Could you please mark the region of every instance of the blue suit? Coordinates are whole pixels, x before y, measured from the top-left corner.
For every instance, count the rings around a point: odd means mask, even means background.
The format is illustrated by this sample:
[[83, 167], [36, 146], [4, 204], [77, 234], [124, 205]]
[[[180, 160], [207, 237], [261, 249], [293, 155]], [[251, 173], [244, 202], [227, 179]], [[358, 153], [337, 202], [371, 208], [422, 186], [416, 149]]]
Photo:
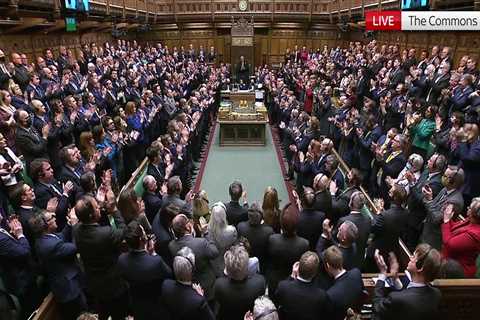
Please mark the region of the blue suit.
[[67, 225], [61, 233], [55, 234], [45, 234], [36, 239], [35, 247], [37, 255], [46, 273], [50, 287], [54, 295], [56, 300], [62, 303], [73, 300], [83, 294], [81, 286], [81, 272], [77, 264], [76, 259], [77, 247], [71, 242], [71, 227]]
[[17, 239], [11, 236], [8, 232], [1, 228], [0, 229], [0, 265], [2, 269], [2, 278], [4, 279], [7, 290], [18, 296], [23, 296], [32, 284], [33, 278], [30, 268], [31, 248], [26, 238], [24, 237]]
[[454, 151], [454, 155], [460, 159], [461, 165], [465, 171], [465, 182], [463, 188], [463, 194], [467, 196], [467, 198], [472, 198], [480, 195], [480, 173], [478, 169], [480, 165], [480, 139], [477, 139], [476, 141], [470, 144], [468, 143], [460, 143]]

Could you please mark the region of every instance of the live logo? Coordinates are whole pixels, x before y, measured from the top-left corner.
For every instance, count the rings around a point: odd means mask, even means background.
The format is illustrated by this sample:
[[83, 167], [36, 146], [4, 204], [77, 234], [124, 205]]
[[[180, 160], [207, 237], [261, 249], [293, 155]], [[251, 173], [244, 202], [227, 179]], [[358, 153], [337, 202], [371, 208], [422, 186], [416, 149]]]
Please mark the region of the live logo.
[[401, 11], [371, 11], [366, 13], [366, 30], [401, 30]]

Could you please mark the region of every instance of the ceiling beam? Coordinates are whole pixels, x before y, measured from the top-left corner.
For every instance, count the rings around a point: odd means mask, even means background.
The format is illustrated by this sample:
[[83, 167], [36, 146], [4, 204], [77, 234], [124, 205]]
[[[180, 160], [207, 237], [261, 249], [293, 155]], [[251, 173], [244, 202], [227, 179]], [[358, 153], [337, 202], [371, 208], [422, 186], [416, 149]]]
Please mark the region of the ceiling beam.
[[17, 33], [32, 27], [40, 27], [53, 26], [54, 24], [55, 23], [49, 22], [45, 19], [41, 18], [21, 18], [20, 20], [20, 24], [6, 30], [5, 34], [10, 34]]

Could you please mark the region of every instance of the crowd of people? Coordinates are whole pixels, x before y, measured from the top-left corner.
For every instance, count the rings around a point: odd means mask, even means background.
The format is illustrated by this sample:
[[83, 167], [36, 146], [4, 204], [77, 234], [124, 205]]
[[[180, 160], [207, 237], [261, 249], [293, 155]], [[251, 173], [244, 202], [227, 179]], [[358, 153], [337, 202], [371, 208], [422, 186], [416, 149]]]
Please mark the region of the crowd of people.
[[[378, 272], [371, 311], [380, 319], [434, 319], [438, 314], [442, 294], [430, 283], [437, 278], [474, 277], [480, 246], [480, 190], [477, 169], [480, 163], [479, 116], [480, 77], [473, 57], [464, 56], [455, 69], [450, 48], [435, 46], [430, 54], [424, 50], [418, 59], [415, 49], [400, 51], [398, 46], [352, 43], [346, 48], [288, 50], [280, 67], [267, 66], [255, 68], [256, 83], [264, 88], [270, 123], [277, 130], [288, 168], [285, 180], [292, 184], [296, 201], [281, 208], [275, 187], [266, 188], [262, 204], [247, 202], [245, 185], [235, 180], [228, 188], [230, 201], [209, 204], [207, 191], [191, 191], [194, 160], [202, 159], [204, 141], [215, 118], [219, 92], [230, 85], [230, 66], [206, 63], [215, 60], [212, 48], [208, 55], [190, 46], [189, 51], [119, 41], [114, 45], [87, 45], [75, 56], [62, 46], [56, 58], [49, 49], [31, 65], [23, 54], [11, 53], [11, 63], [0, 50], [0, 175], [2, 180], [0, 223], [1, 310], [6, 316], [17, 298], [22, 307], [20, 318], [28, 316], [47, 292], [52, 291], [62, 319], [126, 319], [237, 319], [260, 320], [327, 318], [342, 320], [360, 311], [366, 298], [361, 272]], [[145, 156], [148, 162], [141, 196], [132, 185], [120, 189]], [[400, 238], [413, 253], [403, 265]], [[342, 160], [351, 170], [339, 168]]]

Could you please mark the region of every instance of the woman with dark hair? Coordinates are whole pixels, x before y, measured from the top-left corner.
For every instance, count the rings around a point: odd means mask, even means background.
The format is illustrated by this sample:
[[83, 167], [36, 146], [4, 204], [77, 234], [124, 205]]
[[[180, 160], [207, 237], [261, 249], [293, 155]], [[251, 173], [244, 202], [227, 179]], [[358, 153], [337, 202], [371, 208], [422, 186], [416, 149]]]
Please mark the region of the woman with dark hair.
[[120, 151], [118, 145], [107, 139], [104, 128], [100, 125], [93, 127], [92, 133], [96, 146], [97, 150], [101, 151], [102, 155], [106, 158], [109, 166], [113, 171], [115, 178], [118, 174], [118, 167], [119, 153]]
[[144, 130], [146, 125], [146, 121], [142, 116], [137, 110], [136, 103], [131, 101], [126, 104], [125, 110], [126, 120], [128, 127], [131, 131], [131, 137], [132, 141], [135, 141], [135, 152], [136, 158], [138, 163], [142, 161], [145, 155], [145, 137]]
[[430, 139], [435, 131], [436, 126], [435, 122], [435, 118], [438, 108], [435, 106], [430, 106], [426, 108], [423, 116], [418, 113], [414, 113], [412, 117], [407, 118], [407, 126], [410, 130], [410, 134], [412, 138], [412, 153], [415, 153], [421, 155], [423, 159], [426, 159], [428, 152], [431, 151], [430, 143]]
[[142, 199], [138, 196], [133, 188], [127, 188], [120, 193], [118, 200], [118, 208], [127, 225], [132, 221], [137, 221], [144, 229], [147, 234], [151, 234], [153, 232], [150, 224], [145, 214], [145, 207]]
[[152, 230], [155, 235], [155, 250], [164, 260], [169, 266], [173, 262], [173, 258], [168, 248], [168, 244], [174, 239], [173, 233], [171, 232], [171, 228], [172, 222], [174, 217], [180, 213], [180, 208], [172, 203], [160, 209], [159, 213], [157, 213], [152, 223]]
[[278, 282], [288, 277], [291, 272], [292, 265], [300, 259], [301, 255], [309, 249], [309, 244], [308, 240], [298, 236], [296, 232], [299, 217], [294, 205], [288, 203], [282, 210], [280, 222], [282, 232], [279, 234], [274, 234], [269, 237], [268, 248], [268, 254], [270, 262], [266, 273], [268, 281], [269, 292], [274, 293], [277, 286]]
[[265, 224], [271, 226], [275, 232], [280, 232], [280, 217], [279, 202], [277, 190], [269, 185], [265, 191], [263, 199], [262, 207], [263, 211], [263, 216]]

